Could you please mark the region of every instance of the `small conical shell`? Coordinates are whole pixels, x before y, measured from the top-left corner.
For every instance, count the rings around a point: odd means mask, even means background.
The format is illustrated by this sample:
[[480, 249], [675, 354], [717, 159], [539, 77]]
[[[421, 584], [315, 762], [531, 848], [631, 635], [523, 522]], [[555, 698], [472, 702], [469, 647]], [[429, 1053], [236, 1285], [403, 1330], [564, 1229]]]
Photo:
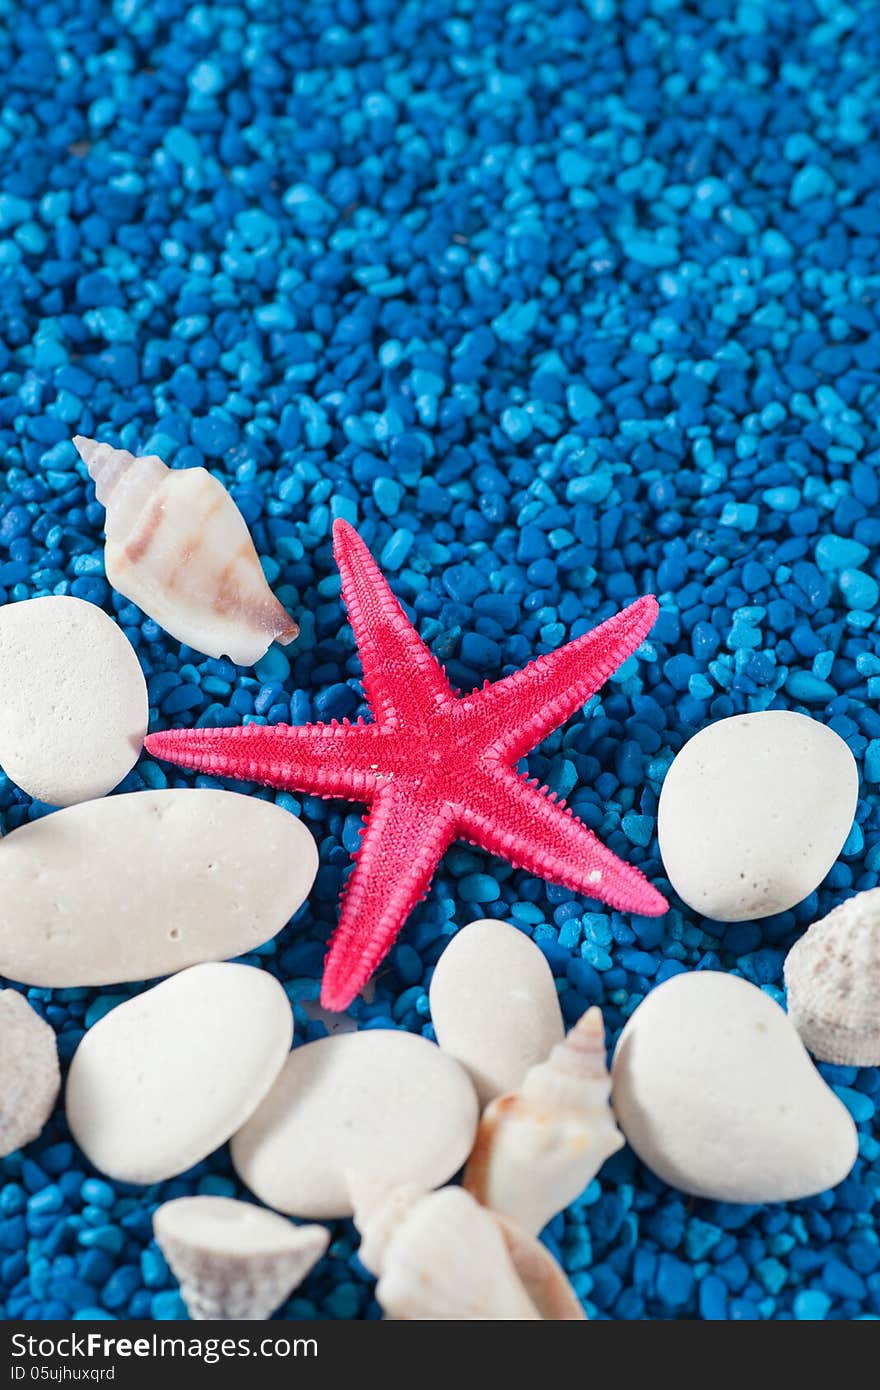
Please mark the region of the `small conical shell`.
[[784, 968], [788, 1014], [808, 1050], [819, 1060], [850, 1066], [880, 1066], [880, 887], [853, 896], [811, 926], [789, 951]]
[[625, 1143], [609, 1107], [610, 1079], [607, 1069], [602, 1016], [599, 1008], [590, 1008], [545, 1061], [530, 1069], [519, 1090], [492, 1100], [482, 1116], [472, 1153], [465, 1170], [464, 1185], [481, 1203], [509, 1217], [526, 1232], [536, 1235], [556, 1213], [563, 1210], [582, 1193], [607, 1158]]
[[247, 1203], [223, 1197], [199, 1196], [172, 1200], [156, 1209], [153, 1219], [154, 1235], [180, 1285], [181, 1295], [193, 1320], [266, 1320], [287, 1298], [326, 1250], [330, 1233], [318, 1225], [297, 1226], [275, 1213]]
[[299, 628], [270, 591], [245, 521], [230, 495], [214, 476], [202, 468], [171, 470], [155, 455], [139, 457], [79, 435], [73, 441], [96, 485], [97, 498], [106, 508], [105, 570], [112, 585], [178, 640], [214, 657], [227, 656], [240, 665], [252, 665], [263, 656], [272, 641], [291, 642]]
[[409, 1191], [401, 1197], [394, 1193], [365, 1214], [356, 1210], [355, 1221], [362, 1235], [361, 1261], [378, 1274], [376, 1296], [387, 1317], [398, 1320], [540, 1320], [541, 1315], [520, 1280], [497, 1220], [460, 1187], [448, 1187], [420, 1197]]

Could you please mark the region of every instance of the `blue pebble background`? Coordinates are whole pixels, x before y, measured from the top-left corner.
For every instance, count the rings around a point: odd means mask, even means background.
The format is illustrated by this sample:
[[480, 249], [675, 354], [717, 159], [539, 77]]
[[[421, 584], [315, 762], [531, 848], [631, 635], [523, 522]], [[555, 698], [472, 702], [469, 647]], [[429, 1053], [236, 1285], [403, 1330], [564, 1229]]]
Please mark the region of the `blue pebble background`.
[[[357, 523], [431, 647], [463, 689], [496, 677], [580, 634], [642, 592], [656, 591], [663, 611], [648, 641], [585, 709], [530, 757], [530, 767], [612, 847], [665, 886], [654, 833], [658, 791], [676, 750], [710, 721], [745, 710], [798, 709], [836, 729], [857, 756], [862, 782], [856, 824], [824, 885], [791, 913], [723, 927], [675, 904], [660, 921], [622, 916], [457, 846], [356, 1014], [361, 1026], [431, 1033], [426, 990], [433, 964], [456, 928], [484, 914], [511, 920], [546, 952], [568, 1022], [598, 1001], [613, 1037], [650, 987], [685, 969], [734, 970], [782, 1001], [782, 960], [799, 931], [850, 893], [880, 882], [880, 4], [855, 0], [318, 0], [188, 5], [182, 0], [0, 4], [0, 601], [71, 592], [116, 616], [148, 674], [152, 727], [352, 718], [365, 710], [329, 539], [335, 516]], [[861, 1160], [840, 1188], [808, 1201], [759, 1208], [695, 1201], [665, 1187], [624, 1150], [547, 1234], [592, 1318], [847, 1319], [880, 1315], [878, 1069], [821, 1068], [860, 1126]], [[303, 626], [300, 640], [248, 670], [183, 649], [105, 582], [101, 510], [69, 440], [76, 431], [218, 474], [250, 523], [269, 581]], [[8, 1318], [181, 1317], [184, 1308], [150, 1231], [155, 1204], [186, 1192], [241, 1194], [224, 1149], [181, 1179], [140, 1191], [96, 1177], [71, 1143], [60, 1109], [38, 1143], [0, 1162], [0, 1312]], [[295, 1008], [299, 1041], [324, 1035], [308, 1014], [360, 822], [355, 808], [279, 794], [274, 799], [305, 818], [320, 843], [321, 867], [308, 907], [253, 960], [280, 976]], [[285, 1307], [287, 1317], [378, 1317], [350, 1224], [338, 1223], [329, 1255]], [[69, 1059], [84, 1031], [133, 989], [27, 991]], [[123, 789], [213, 784], [142, 759]], [[0, 776], [0, 816], [6, 832], [45, 812]]]

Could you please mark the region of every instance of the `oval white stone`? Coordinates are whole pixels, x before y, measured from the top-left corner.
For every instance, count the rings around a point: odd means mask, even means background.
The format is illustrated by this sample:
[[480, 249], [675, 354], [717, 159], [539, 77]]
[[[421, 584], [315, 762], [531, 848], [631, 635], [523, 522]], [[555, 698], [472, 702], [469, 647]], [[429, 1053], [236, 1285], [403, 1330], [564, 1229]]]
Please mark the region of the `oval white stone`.
[[665, 777], [658, 804], [658, 837], [664, 866], [675, 891], [694, 911], [723, 922], [756, 919], [789, 909], [813, 891], [827, 874], [846, 840], [856, 810], [858, 775], [852, 752], [836, 733], [804, 715], [785, 711], [767, 711], [722, 719], [697, 733], [678, 753]]
[[353, 1209], [352, 1192], [362, 1183], [380, 1180], [387, 1189], [409, 1182], [424, 1190], [440, 1186], [457, 1171], [471, 1149], [478, 1117], [476, 1096], [467, 1075], [458, 1064], [425, 1038], [401, 1032], [377, 1030], [337, 1035], [305, 1045], [292, 1052], [271, 1091], [231, 1143], [232, 1162], [243, 1181], [264, 1203], [291, 1215], [321, 1218], [351, 1216]]
[[97, 1169], [118, 1180], [144, 1184], [164, 1180], [180, 1174], [218, 1148], [242, 1125], [270, 1089], [289, 1052], [293, 1034], [293, 1018], [287, 996], [278, 981], [266, 971], [239, 964], [214, 963], [195, 966], [116, 1007], [88, 1031], [73, 1056], [64, 1100], [73, 1138]]
[[0, 867], [0, 975], [37, 987], [91, 986], [148, 979], [202, 962], [240, 955], [268, 941], [302, 904], [314, 880], [318, 862], [316, 844], [304, 824], [273, 803], [227, 791], [179, 789], [121, 795], [59, 811], [16, 829], [3, 840]]
[[526, 935], [504, 921], [485, 919], [471, 923], [454, 936], [437, 961], [430, 987], [430, 1008], [437, 1040], [443, 1050], [456, 1058], [470, 1075], [482, 1105], [502, 1093], [516, 1090], [530, 1067], [545, 1060], [554, 1046], [564, 1037], [564, 1025], [551, 970], [542, 952]]
[[613, 1107], [619, 1124], [640, 1159], [663, 1180], [685, 1192], [715, 1200], [746, 1203], [793, 1200], [819, 1193], [844, 1181], [858, 1154], [858, 1134], [849, 1113], [814, 1068], [797, 1033], [781, 1008], [758, 988], [735, 976], [706, 971], [677, 975], [653, 990], [635, 1011], [622, 1032], [612, 1061]]
[[139, 756], [148, 723], [148, 697], [144, 677], [136, 655], [120, 627], [97, 606], [73, 597], [51, 596], [0, 606], [0, 761], [8, 777], [32, 797], [52, 805], [65, 806], [105, 795], [127, 775]]

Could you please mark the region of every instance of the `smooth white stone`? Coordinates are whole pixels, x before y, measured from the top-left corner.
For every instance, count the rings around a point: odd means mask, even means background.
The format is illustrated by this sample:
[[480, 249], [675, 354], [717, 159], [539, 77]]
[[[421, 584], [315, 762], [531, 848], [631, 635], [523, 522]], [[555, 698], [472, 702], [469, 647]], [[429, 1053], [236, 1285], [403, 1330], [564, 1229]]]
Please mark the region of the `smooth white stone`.
[[801, 1199], [842, 1183], [857, 1158], [858, 1136], [852, 1117], [815, 1069], [796, 1031], [782, 1009], [763, 991], [736, 976], [706, 971], [677, 975], [653, 990], [633, 1014], [622, 1032], [612, 1063], [613, 1105], [618, 1123], [641, 1160], [664, 1181], [688, 1193], [720, 1201], [752, 1203]]
[[22, 995], [10, 989], [0, 991], [0, 1157], [12, 1152], [37, 1139], [48, 1120], [60, 1090], [61, 1077], [54, 1031], [36, 1012]]
[[542, 952], [525, 934], [503, 921], [485, 919], [471, 923], [454, 936], [436, 963], [429, 994], [432, 1020], [439, 1045], [462, 1064], [469, 1074], [483, 1106], [498, 1095], [516, 1090], [530, 1067], [544, 1061], [564, 1035], [564, 1025], [551, 970]]
[[819, 885], [835, 861], [851, 828], [857, 802], [858, 774], [852, 753], [836, 732], [803, 715], [785, 711], [766, 711], [723, 719], [697, 733], [676, 756], [662, 785], [658, 813], [659, 845], [665, 869], [676, 892], [695, 911], [722, 922], [756, 919], [792, 908]]
[[75, 1141], [98, 1169], [117, 1180], [145, 1184], [164, 1180], [180, 1174], [222, 1145], [247, 1119], [271, 1087], [288, 1054], [293, 1036], [293, 1019], [286, 993], [272, 974], [252, 967], [230, 963], [211, 963], [192, 967], [116, 1007], [88, 1031], [73, 1056], [65, 1098], [68, 1123]]
[[54, 813], [15, 830], [3, 840], [0, 861], [0, 975], [37, 987], [90, 986], [147, 979], [200, 963], [244, 954], [273, 937], [305, 900], [319, 865], [315, 842], [304, 824], [273, 803], [227, 791], [178, 789], [115, 796]]
[[245, 1184], [266, 1204], [290, 1215], [320, 1218], [350, 1216], [354, 1210], [352, 1194], [363, 1184], [379, 1179], [386, 1188], [413, 1182], [423, 1191], [443, 1184], [458, 1170], [471, 1149], [478, 1118], [477, 1100], [469, 1078], [457, 1062], [421, 1036], [393, 1031], [376, 1030], [336, 1035], [298, 1048], [291, 1054], [270, 1093], [231, 1142], [232, 1162]]
[[0, 606], [0, 761], [8, 777], [32, 797], [51, 805], [66, 806], [105, 795], [127, 775], [139, 756], [148, 724], [148, 691], [137, 656], [120, 627], [97, 606], [73, 597], [51, 596]]

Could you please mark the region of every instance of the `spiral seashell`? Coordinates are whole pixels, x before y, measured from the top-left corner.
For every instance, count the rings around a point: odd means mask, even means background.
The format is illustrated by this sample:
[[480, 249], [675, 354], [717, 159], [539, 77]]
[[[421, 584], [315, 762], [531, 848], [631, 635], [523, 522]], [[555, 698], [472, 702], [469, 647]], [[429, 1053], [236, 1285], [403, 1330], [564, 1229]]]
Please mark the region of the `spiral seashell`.
[[392, 1190], [366, 1208], [357, 1205], [354, 1218], [363, 1239], [359, 1254], [362, 1263], [379, 1277], [375, 1294], [388, 1319], [405, 1320], [583, 1320], [585, 1315], [562, 1270], [544, 1247], [503, 1218], [481, 1207], [464, 1189], [451, 1186], [422, 1196], [413, 1188]]
[[155, 455], [139, 457], [79, 435], [73, 441], [95, 483], [97, 498], [106, 508], [105, 569], [111, 584], [177, 639], [212, 657], [228, 656], [239, 665], [252, 665], [262, 657], [273, 640], [286, 644], [297, 635], [298, 626], [270, 591], [245, 521], [223, 484], [203, 468], [171, 470]]
[[606, 1063], [603, 1020], [599, 1008], [590, 1008], [546, 1060], [530, 1069], [519, 1090], [494, 1099], [481, 1117], [475, 1144], [464, 1174], [464, 1187], [486, 1206], [511, 1218], [523, 1230], [535, 1236], [557, 1212], [565, 1209], [586, 1188], [606, 1159], [625, 1143], [609, 1107], [610, 1079]]
[[330, 1234], [319, 1225], [296, 1226], [277, 1214], [247, 1203], [224, 1197], [200, 1196], [174, 1199], [158, 1207], [153, 1218], [154, 1237], [180, 1284], [181, 1295], [193, 1320], [266, 1320], [288, 1297], [327, 1249]]
[[789, 952], [784, 967], [788, 1014], [806, 1047], [817, 1059], [845, 1066], [880, 1066], [880, 887], [852, 896], [810, 927]]

